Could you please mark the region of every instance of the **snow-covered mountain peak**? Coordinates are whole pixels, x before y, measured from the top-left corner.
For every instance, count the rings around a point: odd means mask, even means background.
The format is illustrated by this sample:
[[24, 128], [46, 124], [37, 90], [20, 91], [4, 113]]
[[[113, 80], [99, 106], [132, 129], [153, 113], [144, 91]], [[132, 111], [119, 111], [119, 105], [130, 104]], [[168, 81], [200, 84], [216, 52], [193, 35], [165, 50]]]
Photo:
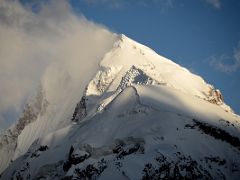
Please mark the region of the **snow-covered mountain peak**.
[[104, 57], [100, 63], [101, 68], [107, 71], [102, 70], [109, 76], [113, 76], [117, 75], [121, 77], [130, 70], [133, 66], [137, 68], [143, 72], [151, 79], [155, 80], [155, 82], [162, 84], [181, 91], [192, 96], [196, 96], [200, 98], [219, 105], [227, 111], [232, 112], [231, 108], [224, 104], [222, 95], [220, 91], [215, 89], [212, 85], [207, 84], [201, 77], [192, 73], [185, 68], [162, 56], [158, 55], [155, 51], [129, 38], [122, 34], [118, 36], [117, 40], [114, 44], [112, 50], [107, 53]]
[[159, 55], [149, 48], [123, 35], [118, 35], [109, 49], [98, 54], [94, 67], [79, 68], [83, 66], [82, 61], [74, 60], [71, 65], [61, 69], [54, 65], [49, 68], [42, 80], [42, 89], [34, 102], [27, 103], [35, 107], [29, 107], [24, 119], [26, 123], [21, 123], [21, 118], [15, 126], [21, 129], [15, 133], [10, 129], [5, 137], [4, 145], [0, 147], [0, 154], [3, 159], [0, 163], [0, 172], [10, 165], [4, 173], [2, 178], [45, 179], [102, 179], [161, 179], [223, 179], [229, 176], [233, 179], [240, 176], [238, 171], [240, 164], [233, 157], [239, 160], [240, 138], [240, 118], [231, 112], [231, 108], [224, 104], [221, 92], [205, 82], [201, 77], [194, 74], [170, 60]]

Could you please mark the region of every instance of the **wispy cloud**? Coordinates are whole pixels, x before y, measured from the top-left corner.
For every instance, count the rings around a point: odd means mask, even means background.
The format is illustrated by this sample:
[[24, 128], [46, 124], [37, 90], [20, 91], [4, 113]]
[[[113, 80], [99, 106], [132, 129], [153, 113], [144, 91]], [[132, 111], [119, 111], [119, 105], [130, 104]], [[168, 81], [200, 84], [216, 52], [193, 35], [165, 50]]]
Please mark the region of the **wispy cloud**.
[[219, 9], [221, 8], [221, 1], [219, 0], [205, 0], [208, 4], [212, 5], [214, 8]]
[[[128, 8], [130, 5], [147, 7], [152, 6], [157, 6], [161, 8], [161, 10], [163, 10], [165, 11], [170, 9], [174, 7], [174, 5], [178, 2], [175, 0], [81, 0], [86, 4], [95, 6], [99, 5], [103, 6], [117, 9], [120, 8]], [[216, 9], [220, 9], [221, 7], [221, 0], [198, 0], [204, 3], [206, 3]]]
[[107, 7], [119, 9], [117, 8], [126, 8], [131, 5], [138, 6], [148, 7], [148, 6], [152, 5], [156, 5], [160, 7], [161, 7], [162, 10], [166, 10], [172, 8], [173, 6], [173, 1], [175, 0], [139, 0], [135, 1], [123, 0], [84, 0], [82, 1], [88, 4], [88, 5], [92, 5], [96, 6], [97, 5], [101, 5]]
[[104, 6], [116, 9], [120, 8], [125, 6], [125, 4], [124, 0], [82, 0], [89, 5], [95, 5], [93, 6], [98, 5], [104, 5]]
[[[88, 74], [95, 71], [98, 66], [98, 62], [102, 55], [110, 49], [116, 37], [104, 27], [96, 24], [74, 14], [71, 9], [70, 5], [64, 0], [55, 0], [43, 5], [38, 12], [32, 14], [31, 8], [27, 9], [21, 5], [18, 0], [0, 0], [0, 124], [4, 123], [5, 119], [4, 115], [9, 111], [17, 113], [21, 112], [21, 107], [27, 98], [35, 91], [41, 80], [48, 93], [47, 96], [56, 99], [62, 99], [68, 91], [72, 93], [76, 88], [76, 94], [80, 93], [82, 87], [84, 88], [87, 81]], [[63, 88], [61, 86], [62, 78], [67, 74], [72, 81], [79, 81], [82, 83], [73, 83]], [[73, 87], [78, 84], [82, 84], [80, 88]]]
[[222, 54], [222, 55], [218, 57], [216, 56], [212, 56], [208, 59], [210, 60], [209, 62], [211, 66], [220, 71], [226, 73], [232, 73], [238, 71], [240, 68], [240, 42], [237, 48], [234, 48], [233, 53], [231, 56], [225, 55], [227, 54]]

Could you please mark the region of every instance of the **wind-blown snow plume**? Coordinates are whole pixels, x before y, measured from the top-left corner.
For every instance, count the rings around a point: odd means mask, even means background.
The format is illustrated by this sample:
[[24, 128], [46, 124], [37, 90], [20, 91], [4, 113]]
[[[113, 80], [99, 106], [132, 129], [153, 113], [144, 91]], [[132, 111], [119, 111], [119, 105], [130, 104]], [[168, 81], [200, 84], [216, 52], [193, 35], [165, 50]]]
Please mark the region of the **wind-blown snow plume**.
[[[49, 101], [54, 100], [50, 98], [59, 99], [67, 93], [74, 93], [72, 85], [76, 82], [80, 88], [84, 88], [84, 84], [88, 82], [87, 77], [91, 77], [102, 55], [112, 46], [115, 36], [104, 27], [90, 22], [80, 15], [75, 15], [66, 1], [51, 1], [41, 5], [40, 9], [35, 13], [29, 8], [23, 7], [19, 1], [15, 0], [11, 1], [3, 0], [0, 3], [0, 101], [0, 126], [5, 121], [10, 121], [9, 116], [5, 115], [10, 112], [19, 113], [23, 104], [39, 84], [41, 79], [44, 86], [47, 90], [47, 94]], [[79, 94], [84, 89], [77, 89]], [[68, 86], [68, 81], [73, 82]]]

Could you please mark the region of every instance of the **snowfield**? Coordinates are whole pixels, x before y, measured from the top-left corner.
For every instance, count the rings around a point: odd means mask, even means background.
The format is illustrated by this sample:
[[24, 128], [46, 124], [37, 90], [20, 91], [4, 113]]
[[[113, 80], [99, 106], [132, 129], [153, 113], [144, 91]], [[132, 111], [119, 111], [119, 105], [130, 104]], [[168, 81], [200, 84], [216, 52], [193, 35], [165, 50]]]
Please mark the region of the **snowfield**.
[[83, 87], [78, 83], [77, 78], [73, 80], [66, 74], [61, 77], [62, 81], [57, 82], [56, 86], [64, 89], [61, 97], [55, 97], [53, 93], [48, 92], [47, 76], [36, 95], [28, 104], [18, 122], [0, 138], [0, 169], [2, 173], [1, 179], [103, 179], [222, 179], [239, 179], [240, 175], [240, 117], [233, 112], [229, 106], [224, 103], [223, 98], [219, 90], [208, 84], [200, 77], [191, 73], [186, 69], [171, 61], [159, 55], [147, 47], [138, 43], [123, 35], [118, 35], [112, 48], [103, 57], [96, 72], [92, 72], [93, 77], [85, 77], [91, 80]]

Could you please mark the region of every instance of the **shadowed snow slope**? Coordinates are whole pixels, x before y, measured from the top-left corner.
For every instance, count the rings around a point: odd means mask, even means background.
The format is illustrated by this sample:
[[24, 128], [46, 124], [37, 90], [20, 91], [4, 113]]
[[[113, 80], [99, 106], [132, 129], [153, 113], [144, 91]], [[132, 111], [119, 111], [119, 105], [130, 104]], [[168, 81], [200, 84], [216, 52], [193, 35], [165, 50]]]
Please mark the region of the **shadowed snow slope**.
[[[14, 134], [14, 127], [6, 132], [1, 138], [0, 150], [2, 171], [7, 167], [2, 175], [2, 179], [16, 179], [20, 178], [27, 179], [170, 179], [237, 179], [240, 175], [240, 118], [232, 112], [231, 108], [224, 103], [220, 91], [205, 82], [202, 78], [191, 73], [186, 69], [165, 58], [158, 55], [150, 49], [120, 34], [110, 51], [104, 55], [96, 72], [92, 72], [93, 77], [86, 77], [90, 81], [82, 86], [86, 87], [83, 93], [77, 91], [80, 85], [69, 88], [67, 75], [62, 76], [61, 87], [70, 93], [65, 97], [58, 97], [53, 101], [47, 95], [49, 90], [43, 85], [41, 91], [43, 95], [37, 103], [33, 103], [36, 99], [29, 102], [30, 108], [22, 115], [28, 122], [20, 126], [18, 121], [15, 127], [19, 126], [21, 130]], [[31, 109], [35, 109], [33, 114]]]

